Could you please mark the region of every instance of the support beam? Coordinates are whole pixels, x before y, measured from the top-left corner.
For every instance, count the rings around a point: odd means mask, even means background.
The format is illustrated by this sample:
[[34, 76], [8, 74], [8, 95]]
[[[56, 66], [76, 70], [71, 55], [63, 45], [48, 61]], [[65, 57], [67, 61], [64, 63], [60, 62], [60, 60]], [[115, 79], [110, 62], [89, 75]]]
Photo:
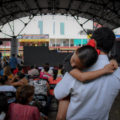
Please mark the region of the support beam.
[[14, 32], [9, 22], [8, 23], [10, 29], [11, 29], [13, 35], [14, 37]]
[[42, 10], [39, 4], [38, 0], [34, 0], [37, 7], [40, 13], [41, 13], [41, 9]]
[[4, 33], [1, 29], [0, 31], [1, 33], [9, 37], [13, 37], [11, 35]]
[[68, 7], [67, 6], [68, 12], [70, 10], [73, 2], [73, 0], [70, 0]]
[[82, 22], [83, 26], [85, 24], [93, 18], [91, 18], [87, 20], [83, 23]]
[[14, 36], [13, 38], [12, 36], [11, 45], [11, 56], [13, 54], [17, 55], [18, 53], [18, 39]]
[[24, 24], [24, 26], [20, 31], [17, 36], [19, 36], [21, 33], [32, 20], [34, 17], [34, 16], [31, 18], [30, 19], [28, 22], [29, 23]]
[[119, 16], [118, 11], [115, 10], [110, 8], [109, 6], [108, 8], [108, 5], [110, 1], [109, 0], [106, 4], [104, 1], [105, 0], [101, 0], [104, 2], [102, 3], [100, 3], [96, 1], [83, 0], [74, 0], [76, 1], [83, 2], [87, 4], [87, 3], [95, 5], [104, 7], [105, 5], [106, 7], [106, 9], [110, 10], [112, 12], [118, 16]]
[[73, 17], [76, 21], [81, 27], [86, 34], [88, 35], [86, 30], [84, 28], [82, 24], [80, 24], [80, 23], [76, 17], [74, 15]]

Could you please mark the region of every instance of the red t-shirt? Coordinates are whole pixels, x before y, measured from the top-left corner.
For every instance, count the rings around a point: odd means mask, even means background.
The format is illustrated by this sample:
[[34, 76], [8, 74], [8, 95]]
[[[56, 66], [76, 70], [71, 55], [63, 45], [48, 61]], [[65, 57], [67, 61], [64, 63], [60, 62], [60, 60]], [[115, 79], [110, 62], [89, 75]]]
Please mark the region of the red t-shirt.
[[40, 113], [37, 107], [29, 106], [30, 105], [25, 105], [13, 103], [11, 104], [10, 105], [8, 111], [6, 120], [40, 120]]

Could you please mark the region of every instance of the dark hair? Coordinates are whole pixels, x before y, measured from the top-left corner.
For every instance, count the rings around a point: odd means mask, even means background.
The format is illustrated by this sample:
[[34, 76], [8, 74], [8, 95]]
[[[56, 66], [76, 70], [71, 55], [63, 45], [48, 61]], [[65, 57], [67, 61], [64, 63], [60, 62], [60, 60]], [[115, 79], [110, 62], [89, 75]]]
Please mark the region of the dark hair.
[[59, 69], [62, 69], [63, 67], [63, 65], [61, 64], [59, 64]]
[[18, 64], [17, 66], [18, 70], [19, 71], [20, 71], [24, 68]]
[[29, 68], [33, 69], [35, 67], [33, 65]]
[[57, 78], [58, 70], [57, 69], [53, 69], [53, 79], [55, 80]]
[[34, 95], [34, 86], [29, 85], [25, 85], [20, 87], [17, 89], [16, 95], [16, 99], [18, 103], [23, 104], [28, 104], [29, 101], [28, 100], [30, 97]]
[[96, 50], [94, 50], [96, 49], [90, 46], [84, 46], [82, 47], [77, 49], [76, 52], [76, 53], [78, 56], [83, 65], [83, 67], [87, 68], [93, 65], [96, 61], [98, 57], [98, 54]]
[[102, 28], [97, 28], [99, 29], [95, 30], [91, 38], [92, 38], [93, 40], [94, 38], [97, 43], [97, 48], [106, 53], [110, 53], [108, 52], [112, 49], [115, 39], [115, 35], [112, 30], [106, 27], [100, 27]]
[[4, 93], [0, 92], [0, 113], [3, 112], [5, 112], [6, 113], [8, 109], [8, 106], [7, 97]]
[[24, 78], [25, 76], [23, 73], [19, 72], [17, 74], [20, 79]]
[[44, 67], [44, 71], [48, 72], [49, 70], [49, 66], [45, 65]]
[[0, 79], [0, 83], [3, 85], [6, 84], [4, 83], [8, 81], [8, 77], [5, 75], [1, 77]]
[[45, 65], [49, 66], [49, 64], [50, 63], [46, 62]]

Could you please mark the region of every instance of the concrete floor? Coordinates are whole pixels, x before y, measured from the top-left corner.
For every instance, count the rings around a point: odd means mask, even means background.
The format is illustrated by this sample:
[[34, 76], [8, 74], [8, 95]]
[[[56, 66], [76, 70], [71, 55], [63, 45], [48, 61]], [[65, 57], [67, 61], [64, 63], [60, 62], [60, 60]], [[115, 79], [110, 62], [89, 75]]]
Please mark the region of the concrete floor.
[[57, 112], [50, 112], [48, 116], [48, 120], [56, 120], [56, 118]]

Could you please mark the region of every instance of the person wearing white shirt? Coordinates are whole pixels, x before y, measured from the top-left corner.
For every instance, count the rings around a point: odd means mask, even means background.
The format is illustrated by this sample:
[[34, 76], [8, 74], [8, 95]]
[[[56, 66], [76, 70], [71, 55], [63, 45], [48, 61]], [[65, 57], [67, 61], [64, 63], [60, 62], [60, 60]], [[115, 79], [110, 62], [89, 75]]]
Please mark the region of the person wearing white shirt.
[[[113, 102], [118, 93], [120, 89], [120, 79], [119, 72], [120, 74], [120, 69], [118, 68], [114, 73], [109, 75], [105, 75], [94, 80], [94, 81], [87, 83], [83, 83], [77, 80], [68, 73], [67, 72], [61, 81], [56, 87], [54, 91], [55, 97], [60, 100], [70, 95], [70, 103], [68, 107], [66, 119], [69, 120], [108, 120], [109, 112]], [[98, 70], [102, 68], [107, 64], [109, 63], [109, 59], [108, 59], [107, 55], [111, 49], [113, 45], [115, 39], [115, 35], [114, 34], [109, 28], [104, 28], [104, 27], [96, 30], [93, 34], [92, 38], [93, 38], [96, 40], [97, 44], [97, 49], [98, 47], [101, 51], [101, 52], [96, 63], [93, 66], [86, 70], [87, 71], [94, 71]]]

